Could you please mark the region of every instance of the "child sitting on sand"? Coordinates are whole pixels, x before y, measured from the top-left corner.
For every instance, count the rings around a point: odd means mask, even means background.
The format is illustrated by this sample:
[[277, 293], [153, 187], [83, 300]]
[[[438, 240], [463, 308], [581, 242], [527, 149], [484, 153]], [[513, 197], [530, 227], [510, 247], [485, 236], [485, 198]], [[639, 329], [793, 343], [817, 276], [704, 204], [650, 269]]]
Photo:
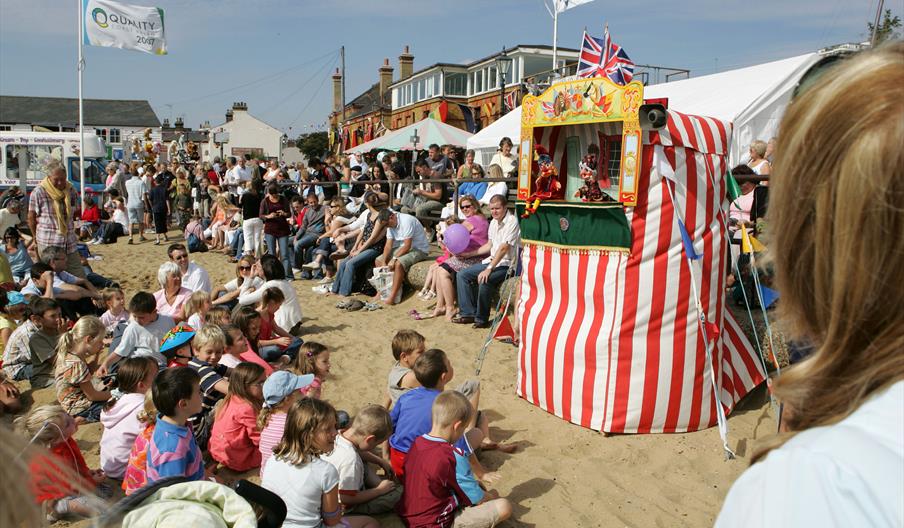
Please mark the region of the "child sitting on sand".
[[309, 385], [314, 379], [313, 375], [305, 375], [299, 376], [287, 371], [276, 371], [263, 383], [263, 405], [257, 420], [257, 425], [261, 432], [260, 437], [259, 450], [261, 454], [261, 473], [264, 472], [268, 459], [272, 456], [274, 447], [279, 443], [283, 436], [288, 409], [302, 396], [300, 391]]
[[187, 299], [183, 307], [183, 311], [187, 324], [191, 327], [197, 330], [206, 323], [206, 316], [211, 307], [210, 297], [207, 291], [196, 291]]
[[[260, 313], [250, 306], [237, 306], [232, 315], [232, 324], [239, 328], [247, 344], [247, 348], [240, 356], [242, 360], [258, 364], [264, 368], [268, 376], [274, 371], [274, 367], [259, 356], [257, 349], [257, 340], [260, 330]], [[287, 357], [282, 364], [288, 364], [288, 358]]]
[[124, 473], [122, 488], [127, 496], [144, 487], [147, 482], [146, 472], [147, 464], [147, 449], [152, 437], [156, 424], [158, 412], [153, 402], [152, 392], [150, 391], [145, 395], [143, 408], [136, 417], [143, 427], [135, 438], [130, 450], [127, 464]]
[[107, 357], [104, 362], [98, 370], [100, 376], [107, 375], [116, 363], [125, 357], [144, 356], [153, 357], [161, 368], [166, 367], [166, 358], [159, 353], [159, 344], [169, 330], [175, 326], [175, 322], [171, 317], [158, 314], [156, 300], [152, 294], [143, 291], [135, 294], [129, 302], [130, 321], [123, 334], [118, 346]]
[[511, 517], [511, 504], [504, 498], [490, 500], [476, 506], [458, 484], [456, 477], [455, 445], [462, 439], [474, 412], [470, 403], [462, 394], [449, 390], [437, 396], [431, 406], [431, 425], [429, 432], [414, 439], [405, 462], [405, 489], [397, 510], [406, 526], [432, 526], [448, 528], [454, 525], [474, 527], [492, 527]]
[[398, 331], [392, 339], [392, 351], [395, 362], [388, 375], [388, 394], [384, 405], [388, 410], [405, 391], [420, 386], [411, 369], [417, 358], [424, 352], [426, 340], [423, 335], [413, 330], [404, 329]]
[[325, 345], [315, 342], [306, 342], [300, 348], [299, 353], [291, 370], [299, 375], [305, 375], [309, 374], [314, 376], [313, 381], [306, 387], [302, 390], [302, 394], [307, 397], [322, 399], [322, 386], [326, 378], [329, 374], [331, 366], [329, 349]]
[[120, 288], [107, 288], [102, 291], [102, 298], [107, 310], [101, 315], [100, 319], [106, 329], [108, 334], [112, 334], [118, 324], [129, 320], [130, 315], [129, 311], [125, 309], [125, 300], [123, 292]]
[[54, 382], [54, 362], [57, 346], [63, 323], [60, 305], [53, 299], [43, 297], [33, 298], [30, 304], [31, 318], [37, 329], [29, 338], [28, 347], [30, 354], [29, 359], [31, 370], [29, 378], [32, 388], [43, 388], [51, 386]]
[[190, 421], [198, 445], [203, 449], [207, 448], [213, 417], [211, 413], [216, 405], [227, 395], [229, 384], [228, 378], [231, 374], [231, 369], [219, 363], [225, 348], [226, 339], [221, 329], [214, 325], [206, 325], [197, 330], [191, 342], [192, 357], [186, 365], [197, 372], [200, 378], [200, 386], [202, 394], [202, 412], [192, 416]]
[[174, 476], [182, 476], [190, 480], [200, 480], [204, 478], [204, 468], [201, 451], [188, 424], [189, 418], [201, 412], [202, 404], [200, 389], [200, 376], [191, 368], [174, 368], [164, 370], [156, 377], [152, 390], [154, 404], [159, 413], [154, 431], [147, 449], [147, 464], [146, 473], [147, 483], [151, 484], [163, 478]]
[[228, 308], [221, 306], [214, 306], [208, 310], [205, 319], [205, 324], [212, 324], [220, 326], [231, 324], [231, 313]]
[[279, 288], [271, 287], [266, 289], [263, 293], [257, 310], [261, 317], [260, 331], [258, 337], [258, 353], [265, 361], [272, 362], [279, 361], [281, 356], [288, 356], [289, 360], [294, 360], [298, 354], [298, 350], [302, 343], [301, 339], [290, 334], [284, 329], [279, 326], [275, 320], [275, 315], [285, 300], [285, 295]]
[[99, 390], [94, 386], [91, 369], [86, 360], [90, 355], [96, 357], [102, 348], [106, 330], [98, 318], [93, 316], [84, 316], [77, 321], [71, 329], [60, 336], [57, 347], [57, 355], [55, 371], [55, 379], [57, 399], [62, 407], [67, 413], [85, 423], [99, 422], [101, 412], [105, 404], [110, 398], [110, 391], [106, 389]]
[[243, 472], [261, 466], [261, 455], [258, 447], [260, 442], [260, 431], [257, 426], [257, 418], [263, 404], [263, 393], [262, 389], [265, 379], [264, 369], [260, 365], [246, 362], [239, 364], [230, 375], [228, 392], [225, 398], [216, 408], [209, 444], [210, 454], [213, 459], [232, 471]]
[[[73, 435], [78, 427], [75, 419], [64, 411], [61, 406], [53, 404], [35, 407], [27, 416], [18, 418], [15, 422], [17, 429], [32, 443], [45, 448], [48, 452], [35, 455], [29, 464], [31, 490], [35, 499], [48, 513], [49, 520], [54, 521], [67, 516], [89, 517], [100, 513], [90, 494], [107, 479], [101, 470], [90, 470]], [[14, 485], [9, 481], [4, 485]]]
[[241, 355], [249, 348], [246, 340], [240, 329], [236, 326], [231, 324], [219, 325], [219, 327], [224, 334], [225, 344], [224, 352], [218, 363], [229, 368], [234, 368], [243, 361]]
[[343, 526], [347, 528], [378, 528], [380, 524], [370, 517], [343, 516], [338, 497], [339, 474], [334, 466], [320, 457], [332, 451], [336, 434], [336, 410], [328, 403], [314, 398], [302, 398], [292, 405], [286, 418], [285, 434], [274, 450], [274, 455], [268, 462], [261, 479], [262, 486], [280, 496], [287, 507], [286, 526]]
[[104, 428], [100, 441], [100, 466], [108, 477], [118, 480], [123, 479], [131, 450], [136, 438], [145, 427], [139, 420], [139, 414], [144, 408], [146, 396], [158, 371], [157, 363], [150, 356], [124, 359], [117, 372], [111, 392], [111, 397], [100, 414], [100, 421]]
[[359, 411], [348, 428], [344, 430], [336, 437], [333, 451], [321, 457], [334, 465], [339, 473], [339, 500], [347, 512], [370, 515], [378, 515], [392, 512], [401, 497], [402, 489], [389, 479], [385, 480], [380, 478], [368, 463], [380, 465], [390, 478], [393, 474], [390, 464], [372, 452], [379, 445], [387, 439], [392, 431], [392, 422], [386, 409], [378, 405], [368, 405]]

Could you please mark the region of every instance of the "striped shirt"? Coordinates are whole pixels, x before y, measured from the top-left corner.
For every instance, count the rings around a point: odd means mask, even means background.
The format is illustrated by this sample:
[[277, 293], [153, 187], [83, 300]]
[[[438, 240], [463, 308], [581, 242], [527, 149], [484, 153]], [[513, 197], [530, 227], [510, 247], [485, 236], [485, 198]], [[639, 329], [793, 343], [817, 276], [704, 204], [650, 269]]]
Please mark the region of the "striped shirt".
[[272, 413], [265, 428], [261, 431], [259, 445], [259, 449], [261, 453], [261, 466], [260, 473], [262, 476], [268, 460], [273, 454], [273, 450], [282, 439], [287, 416], [284, 412]]
[[15, 380], [24, 379], [23, 369], [31, 364], [31, 352], [29, 346], [29, 342], [32, 335], [37, 332], [37, 328], [30, 320], [26, 320], [23, 324], [14, 330], [6, 343], [2, 359], [3, 369], [6, 375], [11, 379]]
[[179, 426], [163, 420], [163, 416], [158, 414], [156, 425], [147, 450], [147, 469], [146, 473], [147, 483], [151, 484], [166, 477], [177, 476], [183, 476], [191, 480], [202, 480], [204, 476], [204, 469], [201, 452], [190, 429], [186, 426]]

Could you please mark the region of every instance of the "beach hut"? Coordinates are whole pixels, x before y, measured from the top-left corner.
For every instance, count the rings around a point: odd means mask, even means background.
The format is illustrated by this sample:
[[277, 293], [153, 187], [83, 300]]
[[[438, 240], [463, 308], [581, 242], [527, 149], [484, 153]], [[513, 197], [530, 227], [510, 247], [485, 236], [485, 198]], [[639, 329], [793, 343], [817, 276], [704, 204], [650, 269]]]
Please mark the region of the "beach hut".
[[[606, 79], [596, 78], [556, 83], [538, 97], [528, 96], [523, 101], [518, 203], [523, 241], [517, 393], [528, 402], [577, 425], [609, 433], [659, 433], [692, 431], [719, 425], [725, 447], [725, 417], [743, 396], [764, 380], [763, 364], [724, 303], [726, 259], [726, 160], [730, 147], [731, 125], [725, 121], [667, 111], [663, 129], [642, 128], [640, 118], [644, 87], [636, 81], [620, 87]], [[579, 165], [590, 150], [597, 151], [597, 168], [605, 196], [591, 202], [578, 196], [588, 165]], [[536, 158], [549, 153], [558, 185], [538, 176]]]

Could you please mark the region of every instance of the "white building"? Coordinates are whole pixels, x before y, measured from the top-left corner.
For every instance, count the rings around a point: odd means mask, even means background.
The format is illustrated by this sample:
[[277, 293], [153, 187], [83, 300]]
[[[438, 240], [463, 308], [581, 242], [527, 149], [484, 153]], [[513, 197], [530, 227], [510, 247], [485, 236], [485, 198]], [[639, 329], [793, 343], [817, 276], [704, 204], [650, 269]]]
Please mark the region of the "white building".
[[[129, 150], [127, 144], [132, 137], [141, 137], [146, 129], [151, 128], [151, 138], [159, 140], [161, 136], [161, 123], [147, 100], [121, 100], [83, 99], [85, 129], [94, 133], [105, 140], [108, 148], [107, 158], [122, 159], [124, 149]], [[78, 99], [72, 98], [34, 97], [26, 96], [0, 96], [0, 131], [48, 131], [73, 132], [78, 131]]]
[[[201, 146], [201, 158], [205, 160], [211, 160], [215, 157], [243, 156], [248, 153], [253, 156], [280, 159], [283, 146], [283, 133], [277, 129], [255, 117], [249, 113], [247, 104], [243, 102], [236, 102], [226, 113], [226, 121], [219, 125], [211, 127], [209, 131], [209, 142]], [[228, 138], [221, 143], [217, 141]]]

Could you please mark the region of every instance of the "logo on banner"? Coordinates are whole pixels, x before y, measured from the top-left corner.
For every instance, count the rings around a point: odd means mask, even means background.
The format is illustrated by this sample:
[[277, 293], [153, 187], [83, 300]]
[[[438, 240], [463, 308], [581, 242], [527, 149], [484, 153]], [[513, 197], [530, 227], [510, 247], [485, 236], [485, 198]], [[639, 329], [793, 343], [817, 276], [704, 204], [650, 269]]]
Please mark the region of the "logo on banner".
[[108, 28], [108, 17], [105, 11], [101, 8], [95, 8], [92, 12], [92, 18], [99, 27], [104, 28]]

